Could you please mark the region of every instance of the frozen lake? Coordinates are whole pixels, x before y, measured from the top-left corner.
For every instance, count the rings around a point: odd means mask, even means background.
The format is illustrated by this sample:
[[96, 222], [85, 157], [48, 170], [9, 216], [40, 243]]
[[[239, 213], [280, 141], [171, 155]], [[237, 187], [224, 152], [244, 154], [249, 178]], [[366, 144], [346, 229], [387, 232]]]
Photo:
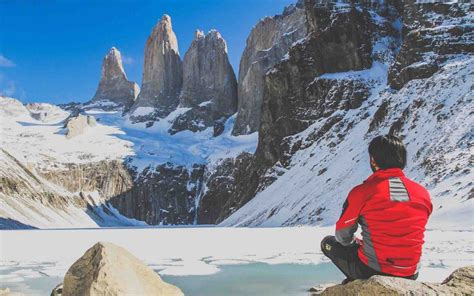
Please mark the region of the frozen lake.
[[[19, 291], [31, 295], [48, 295], [53, 287], [61, 281], [69, 266], [97, 241], [107, 241], [120, 245], [145, 262], [162, 276], [165, 280], [178, 286], [188, 295], [306, 295], [308, 288], [317, 284], [340, 282], [344, 276], [325, 259], [319, 249], [319, 242], [324, 236], [333, 233], [333, 227], [255, 228], [189, 227], [191, 228], [140, 228], [37, 230], [0, 231], [0, 287], [8, 287], [13, 291]], [[472, 231], [427, 231], [427, 241], [424, 250], [420, 280], [440, 281], [457, 267], [473, 264]]]
[[[165, 281], [180, 287], [186, 295], [202, 296], [241, 295], [274, 295], [308, 295], [307, 289], [318, 283], [340, 282], [344, 278], [331, 263], [309, 264], [281, 264], [249, 263], [236, 265], [222, 265], [217, 273], [205, 275], [161, 275]], [[41, 270], [51, 264], [46, 263], [34, 266], [1, 268], [0, 275], [7, 277], [11, 274], [26, 276], [22, 281], [5, 281], [1, 286], [7, 286], [12, 291], [20, 291], [29, 295], [49, 295], [51, 291], [58, 283], [62, 281], [62, 277], [43, 274]]]

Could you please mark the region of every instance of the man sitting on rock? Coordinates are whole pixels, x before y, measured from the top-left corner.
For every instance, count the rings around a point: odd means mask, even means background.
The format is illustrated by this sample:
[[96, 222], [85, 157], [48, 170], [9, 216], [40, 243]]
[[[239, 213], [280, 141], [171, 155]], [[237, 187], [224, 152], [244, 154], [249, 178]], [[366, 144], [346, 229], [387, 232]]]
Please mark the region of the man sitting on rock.
[[[406, 164], [406, 148], [400, 139], [391, 135], [374, 137], [369, 146], [370, 165], [374, 173], [365, 181], [351, 190], [344, 204], [341, 216], [337, 223], [335, 236], [329, 236], [323, 239], [321, 243], [322, 252], [348, 277], [343, 283], [357, 279], [366, 279], [374, 275], [384, 275], [417, 279], [425, 228], [428, 218], [432, 211], [432, 205], [428, 191], [422, 186], [406, 177], [402, 170]], [[361, 225], [362, 240], [356, 238], [354, 234], [359, 224]]]

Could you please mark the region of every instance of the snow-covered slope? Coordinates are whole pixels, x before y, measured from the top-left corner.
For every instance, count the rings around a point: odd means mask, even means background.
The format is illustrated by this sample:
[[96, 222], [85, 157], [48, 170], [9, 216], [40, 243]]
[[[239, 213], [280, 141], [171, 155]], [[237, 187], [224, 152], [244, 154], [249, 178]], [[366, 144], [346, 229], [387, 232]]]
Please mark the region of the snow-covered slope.
[[[68, 140], [65, 136], [64, 121], [70, 114], [56, 106], [45, 104], [37, 104], [24, 106], [21, 102], [12, 98], [0, 97], [0, 112], [1, 116], [0, 135], [0, 146], [26, 165], [33, 165], [43, 169], [59, 166], [66, 163], [73, 163], [78, 164], [110, 159], [122, 159], [129, 155], [133, 155], [132, 142], [120, 139], [119, 135], [124, 134], [119, 128], [100, 124], [87, 130], [84, 134]], [[41, 105], [49, 107], [40, 109]], [[39, 116], [36, 114], [44, 114]]]
[[[0, 146], [2, 153], [0, 167], [2, 171], [0, 216], [2, 228], [33, 227], [45, 228], [115, 226], [124, 225], [147, 225], [143, 222], [123, 216], [111, 204], [120, 196], [132, 194], [124, 198], [131, 200], [122, 211], [128, 213], [141, 206], [133, 198], [148, 199], [149, 195], [130, 193], [130, 189], [142, 182], [147, 184], [148, 178], [141, 181], [133, 180], [132, 171], [138, 180], [145, 169], [145, 175], [161, 166], [181, 167], [191, 171], [196, 164], [203, 165], [215, 162], [223, 158], [237, 155], [243, 151], [254, 152], [256, 145], [256, 134], [236, 137], [230, 135], [235, 116], [227, 120], [223, 134], [218, 137], [213, 136], [212, 127], [197, 133], [185, 131], [171, 136], [168, 132], [174, 118], [187, 109], [179, 108], [168, 116], [147, 128], [145, 123], [132, 123], [127, 115], [123, 115], [123, 108], [109, 101], [95, 102], [67, 111], [53, 105], [40, 103], [25, 105], [13, 98], [0, 97]], [[66, 137], [67, 129], [64, 123], [77, 113], [78, 109], [85, 114], [98, 120], [96, 125], [86, 127], [82, 133], [72, 138]], [[166, 183], [164, 190], [176, 190], [176, 179], [160, 181]], [[161, 201], [157, 212], [179, 210], [169, 208]], [[190, 181], [178, 179], [184, 187], [191, 186]], [[193, 221], [193, 214], [184, 209], [185, 214]], [[143, 216], [137, 216], [143, 220], [152, 221]], [[153, 189], [152, 194], [161, 194]], [[173, 200], [174, 196], [164, 197]], [[152, 218], [154, 213], [146, 214]], [[195, 207], [193, 201], [190, 206]]]
[[[344, 140], [334, 145], [335, 137], [328, 137], [296, 153], [291, 160], [292, 166], [271, 185], [225, 221], [221, 225], [258, 226], [267, 226], [309, 224], [320, 224], [329, 225], [335, 222], [348, 192], [370, 175], [367, 147], [369, 142], [375, 135], [388, 133], [392, 124], [407, 113], [401, 133], [407, 146], [409, 157], [406, 173], [409, 177], [427, 186], [434, 202], [434, 213], [431, 219], [431, 226], [464, 229], [472, 229], [474, 208], [472, 196], [474, 173], [472, 166], [472, 156], [474, 95], [472, 86], [473, 80], [474, 56], [460, 56], [450, 60], [443, 65], [440, 71], [428, 79], [410, 81], [401, 91], [394, 93], [387, 89], [380, 92], [377, 88], [360, 109], [346, 113], [344, 120], [355, 125], [344, 136]], [[367, 112], [373, 115], [384, 102], [388, 102], [388, 113], [377, 129], [367, 134], [373, 116], [363, 116]], [[315, 123], [297, 137], [303, 138], [324, 125], [324, 119]], [[338, 79], [357, 74], [353, 72], [336, 75], [327, 75], [326, 78]], [[368, 74], [367, 70], [360, 73]]]
[[85, 113], [96, 117], [100, 123], [110, 127], [115, 127], [120, 129], [119, 138], [132, 143], [133, 154], [128, 159], [130, 166], [135, 168], [139, 173], [145, 168], [151, 166], [151, 167], [168, 162], [178, 165], [182, 165], [190, 167], [194, 164], [203, 164], [215, 162], [223, 158], [235, 156], [243, 151], [254, 152], [256, 147], [257, 135], [256, 133], [250, 135], [238, 136], [232, 136], [231, 131], [233, 127], [235, 116], [228, 119], [225, 123], [225, 129], [222, 135], [214, 138], [212, 126], [200, 132], [194, 132], [187, 130], [171, 135], [169, 132], [175, 118], [189, 110], [189, 108], [178, 108], [166, 117], [154, 123], [151, 127], [147, 127], [145, 123], [133, 123], [130, 119], [129, 115], [122, 116], [121, 110], [109, 111], [104, 111], [99, 107], [90, 108], [89, 106], [85, 106]]
[[[390, 133], [400, 135], [407, 146], [409, 156], [406, 175], [429, 188], [435, 208], [428, 227], [473, 230], [474, 224], [473, 185], [473, 116], [474, 50], [472, 44], [472, 7], [468, 4], [408, 4], [402, 8], [400, 14], [394, 10], [395, 14], [385, 13], [383, 9], [367, 7], [371, 19], [352, 26], [355, 27], [370, 23], [372, 39], [371, 67], [355, 71], [343, 72], [334, 67], [325, 73], [314, 57], [324, 46], [319, 43], [329, 30], [336, 30], [335, 23], [345, 17], [354, 20], [363, 20], [364, 9], [356, 7], [341, 11], [314, 6], [314, 15], [329, 15], [332, 23], [315, 35], [310, 35], [293, 48], [285, 60], [267, 74], [267, 95], [264, 100], [263, 119], [255, 163], [257, 167], [255, 175], [260, 178], [255, 197], [223, 222], [223, 226], [271, 226], [310, 224], [332, 225], [339, 216], [342, 204], [351, 188], [361, 183], [370, 175], [367, 147], [371, 139], [377, 135]], [[370, 94], [358, 101], [360, 106], [351, 103], [357, 93], [362, 94]], [[333, 55], [329, 50], [324, 57], [327, 69]], [[343, 50], [347, 45], [344, 40], [350, 37], [341, 37], [342, 46], [330, 39]], [[307, 73], [312, 71], [316, 74], [312, 82]], [[272, 163], [262, 172], [261, 163]], [[341, 87], [327, 89], [326, 85]], [[400, 30], [401, 37], [397, 37], [396, 30]], [[351, 29], [341, 22], [346, 31]], [[264, 183], [270, 178], [271, 185]], [[343, 102], [347, 96], [350, 103]]]
[[91, 227], [125, 225], [147, 225], [142, 222], [129, 219], [122, 216], [111, 206], [107, 204], [102, 205], [96, 195], [92, 194], [85, 198], [69, 191], [56, 184], [50, 182], [32, 170], [27, 168], [5, 150], [0, 149], [0, 229], [23, 228], [68, 228]]

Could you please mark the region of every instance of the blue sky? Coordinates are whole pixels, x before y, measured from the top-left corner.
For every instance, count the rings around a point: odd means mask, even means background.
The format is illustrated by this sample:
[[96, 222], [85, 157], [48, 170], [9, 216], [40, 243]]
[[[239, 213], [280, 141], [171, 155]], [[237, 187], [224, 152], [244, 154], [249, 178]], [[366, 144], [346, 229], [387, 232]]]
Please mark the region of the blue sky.
[[74, 0], [52, 1], [43, 0], [19, 1], [0, 0], [0, 93], [18, 98], [25, 102], [33, 102], [37, 101], [59, 103], [74, 101], [88, 101], [94, 94], [99, 80], [102, 60], [110, 47], [115, 46], [121, 51], [124, 58], [124, 65], [128, 78], [140, 84], [142, 72], [144, 45], [153, 27], [165, 12], [171, 16], [174, 30], [177, 35], [181, 57], [186, 52], [197, 28], [207, 31], [214, 28], [221, 32], [227, 42], [230, 59], [237, 76], [240, 57], [250, 30], [261, 18], [281, 13], [285, 6], [296, 1], [292, 0], [217, 0], [107, 1], [93, 0], [87, 1]]

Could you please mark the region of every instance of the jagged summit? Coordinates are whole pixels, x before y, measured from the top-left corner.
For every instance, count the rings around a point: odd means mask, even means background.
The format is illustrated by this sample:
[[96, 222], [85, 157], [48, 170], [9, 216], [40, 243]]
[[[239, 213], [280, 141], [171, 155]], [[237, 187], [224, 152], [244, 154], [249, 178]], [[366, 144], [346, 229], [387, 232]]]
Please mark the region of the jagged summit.
[[199, 29], [196, 29], [195, 31], [195, 35], [194, 39], [196, 40], [197, 39], [203, 38], [205, 36], [203, 31]]
[[116, 47], [112, 47], [104, 58], [102, 66], [102, 72], [100, 81], [95, 95], [91, 102], [95, 102], [105, 100], [109, 100], [119, 105], [126, 106], [132, 105], [138, 94], [139, 88], [137, 84], [128, 80], [125, 71], [123, 67], [121, 53]]
[[206, 35], [203, 30], [197, 29], [195, 31], [193, 42], [196, 41], [197, 41], [203, 38], [211, 39], [220, 39], [222, 44], [227, 50], [227, 46], [226, 42], [219, 31], [216, 29], [210, 29]]
[[162, 38], [167, 44], [166, 45], [172, 50], [179, 54], [178, 45], [177, 39], [172, 27], [172, 23], [170, 15], [164, 14], [161, 19], [160, 19], [152, 30], [152, 35], [159, 34]]
[[186, 107], [191, 107], [191, 110], [176, 119], [171, 130], [172, 133], [187, 129], [194, 131], [202, 130], [210, 126], [214, 126], [218, 120], [222, 125], [222, 122], [237, 111], [237, 84], [235, 75], [227, 55], [227, 46], [225, 41], [217, 30], [211, 30], [204, 36], [203, 31], [197, 30], [194, 39], [184, 57], [183, 64], [183, 84], [179, 100], [181, 106]]
[[120, 51], [115, 47], [112, 47], [107, 54], [104, 59], [104, 63], [102, 69], [102, 76], [107, 76], [111, 74], [113, 75], [113, 77], [119, 76], [123, 76], [123, 78], [127, 78], [124, 70]]
[[172, 25], [171, 21], [171, 17], [167, 14], [163, 14], [163, 15], [160, 21], [159, 20], [159, 24], [169, 25], [170, 29]]
[[133, 107], [134, 111], [141, 107], [151, 107], [155, 109], [156, 114], [160, 117], [164, 117], [176, 108], [178, 104], [178, 98], [182, 83], [182, 67], [178, 47], [178, 41], [172, 27], [171, 17], [165, 14], [153, 29], [146, 43], [145, 50], [144, 68], [142, 82], [142, 89]]

